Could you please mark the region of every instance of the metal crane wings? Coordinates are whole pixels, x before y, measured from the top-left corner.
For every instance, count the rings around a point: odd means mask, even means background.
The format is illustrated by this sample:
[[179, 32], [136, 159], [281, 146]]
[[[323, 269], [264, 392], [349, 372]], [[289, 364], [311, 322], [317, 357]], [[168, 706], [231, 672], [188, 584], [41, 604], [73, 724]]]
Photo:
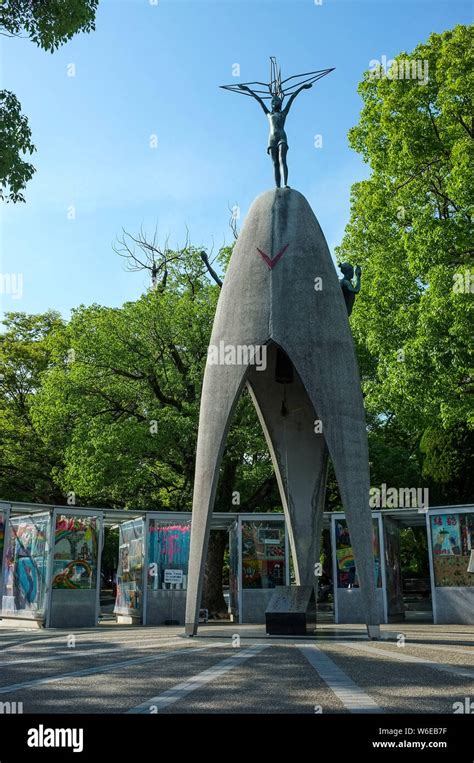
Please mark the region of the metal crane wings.
[[[219, 86], [222, 88], [248, 96], [255, 94], [259, 95], [262, 100], [270, 100], [276, 95], [283, 99], [297, 91], [302, 85], [314, 83], [334, 70], [334, 67], [295, 75], [282, 80], [281, 75], [281, 69], [278, 65], [275, 57], [270, 57], [270, 82], [266, 83], [257, 81]], [[252, 92], [241, 89], [240, 85], [244, 85], [249, 88]]]

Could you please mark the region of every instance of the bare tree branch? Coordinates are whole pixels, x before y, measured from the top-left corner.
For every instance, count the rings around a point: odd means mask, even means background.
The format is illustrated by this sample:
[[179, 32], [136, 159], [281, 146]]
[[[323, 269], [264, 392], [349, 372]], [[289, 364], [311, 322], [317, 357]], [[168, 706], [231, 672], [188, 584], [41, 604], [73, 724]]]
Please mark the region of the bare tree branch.
[[440, 158], [430, 162], [418, 171], [410, 176], [407, 180], [395, 187], [396, 192], [409, 183], [414, 179], [425, 172], [428, 168], [434, 164], [435, 164], [440, 162], [444, 160]]
[[146, 234], [141, 226], [139, 233], [135, 236], [122, 228], [122, 234], [113, 245], [113, 250], [125, 260], [125, 269], [130, 272], [147, 271], [150, 275], [151, 285], [153, 289], [159, 288], [163, 291], [166, 287], [170, 264], [180, 260], [189, 246], [189, 238], [187, 230], [185, 245], [174, 251], [169, 248], [169, 235], [163, 247], [159, 246], [157, 225], [152, 237], [149, 241]]
[[223, 283], [217, 273], [214, 269], [209, 261], [208, 256], [206, 252], [202, 250], [199, 254], [200, 254], [201, 259], [205, 265], [207, 270], [217, 285], [221, 288]]
[[470, 129], [468, 125], [464, 122], [463, 118], [460, 116], [458, 119], [458, 120], [463, 127], [471, 138], [473, 138], [474, 133], [474, 129]]
[[235, 214], [234, 215], [234, 211], [237, 207], [238, 210], [238, 205], [234, 205], [232, 208], [229, 204], [228, 208], [231, 213], [231, 215], [229, 219], [229, 227], [230, 227], [235, 240], [239, 239], [238, 238], [237, 222], [237, 218]]

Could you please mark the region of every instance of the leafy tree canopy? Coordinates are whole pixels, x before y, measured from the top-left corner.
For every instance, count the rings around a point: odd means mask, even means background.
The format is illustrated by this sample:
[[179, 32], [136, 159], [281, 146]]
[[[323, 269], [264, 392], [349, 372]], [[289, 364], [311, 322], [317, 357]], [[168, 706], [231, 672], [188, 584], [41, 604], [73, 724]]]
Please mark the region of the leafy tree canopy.
[[27, 37], [43, 49], [52, 52], [79, 32], [89, 32], [95, 29], [95, 16], [99, 0], [3, 0], [0, 10], [0, 29], [13, 36], [22, 36]]
[[57, 313], [51, 311], [41, 315], [27, 315], [23, 313], [7, 313], [3, 321], [5, 329], [0, 336], [0, 496], [5, 500], [52, 502], [59, 499], [60, 493], [53, 480], [53, 471], [56, 464], [53, 450], [47, 447], [33, 423], [31, 411], [32, 405], [41, 383], [41, 375], [48, 367], [50, 360], [48, 341], [54, 331], [63, 325]]
[[[0, 5], [0, 33], [6, 36], [26, 37], [43, 49], [52, 52], [79, 32], [89, 32], [95, 29], [95, 16], [99, 0], [3, 0]], [[0, 200], [16, 203], [25, 201], [23, 193], [27, 183], [36, 171], [33, 165], [25, 159], [25, 155], [31, 155], [36, 149], [32, 142], [31, 132], [27, 117], [21, 112], [21, 105], [15, 94], [7, 90], [0, 90]]]
[[[166, 285], [150, 290], [137, 301], [116, 309], [96, 305], [75, 309], [69, 323], [56, 331], [51, 343], [51, 364], [43, 379], [42, 389], [35, 398], [34, 421], [46, 444], [61, 448], [64, 462], [54, 475], [64, 492], [73, 491], [81, 502], [150, 508], [190, 509], [192, 492], [201, 385], [209, 340], [219, 289], [206, 278], [201, 257], [190, 247], [168, 269]], [[250, 399], [245, 395], [237, 410], [226, 448], [217, 503], [220, 510], [240, 509], [241, 505], [232, 505], [232, 492], [240, 490], [242, 504], [258, 491], [262, 499], [268, 496], [263, 487], [269, 479], [274, 486], [270, 459]]]
[[21, 113], [21, 104], [12, 92], [4, 90], [0, 92], [0, 145], [2, 146], [0, 156], [0, 199], [8, 201], [16, 202], [25, 200], [22, 191], [35, 172], [33, 165], [21, 157], [25, 154], [31, 154], [36, 150], [31, 139], [31, 133], [26, 116]]
[[[339, 259], [363, 265], [363, 285], [353, 313], [352, 326], [360, 358], [366, 404], [374, 426], [385, 428], [396, 418], [398, 427], [407, 433], [407, 442], [418, 448], [424, 429], [437, 427], [449, 440], [453, 429], [474, 428], [474, 372], [472, 354], [474, 267], [472, 243], [473, 143], [472, 93], [474, 84], [471, 60], [473, 28], [459, 26], [442, 34], [434, 34], [410, 53], [400, 54], [390, 77], [379, 71], [367, 72], [358, 90], [364, 102], [359, 124], [349, 132], [350, 143], [373, 169], [369, 179], [352, 186], [351, 218], [337, 253]], [[420, 62], [429, 79], [399, 77], [401, 73], [419, 71]], [[425, 438], [426, 448], [434, 438]]]

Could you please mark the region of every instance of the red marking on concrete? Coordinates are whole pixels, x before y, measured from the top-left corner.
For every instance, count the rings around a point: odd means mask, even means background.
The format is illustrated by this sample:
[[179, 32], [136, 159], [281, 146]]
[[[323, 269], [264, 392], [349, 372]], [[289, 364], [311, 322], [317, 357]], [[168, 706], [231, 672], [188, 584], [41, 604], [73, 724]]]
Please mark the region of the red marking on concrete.
[[264, 260], [270, 269], [273, 269], [277, 263], [281, 258], [290, 244], [288, 244], [283, 247], [283, 249], [279, 252], [271, 259], [267, 254], [257, 247], [258, 252]]

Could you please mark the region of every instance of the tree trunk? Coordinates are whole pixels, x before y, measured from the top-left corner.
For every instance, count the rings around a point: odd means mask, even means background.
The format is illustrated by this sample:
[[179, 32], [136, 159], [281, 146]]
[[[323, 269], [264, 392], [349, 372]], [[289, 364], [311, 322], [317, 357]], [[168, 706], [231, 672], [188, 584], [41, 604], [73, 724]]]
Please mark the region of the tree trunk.
[[224, 530], [217, 530], [210, 533], [204, 585], [203, 600], [203, 607], [208, 609], [211, 617], [220, 617], [227, 613], [227, 608], [223, 594], [222, 580], [224, 555], [227, 543], [227, 539], [228, 533]]
[[[227, 615], [227, 608], [223, 594], [222, 584], [224, 556], [229, 534], [225, 531], [211, 531], [209, 541], [203, 592], [202, 607], [209, 609], [209, 615], [215, 617]], [[235, 478], [237, 467], [237, 461], [224, 456], [215, 505], [215, 511], [225, 512], [232, 509], [232, 492], [235, 488]]]

